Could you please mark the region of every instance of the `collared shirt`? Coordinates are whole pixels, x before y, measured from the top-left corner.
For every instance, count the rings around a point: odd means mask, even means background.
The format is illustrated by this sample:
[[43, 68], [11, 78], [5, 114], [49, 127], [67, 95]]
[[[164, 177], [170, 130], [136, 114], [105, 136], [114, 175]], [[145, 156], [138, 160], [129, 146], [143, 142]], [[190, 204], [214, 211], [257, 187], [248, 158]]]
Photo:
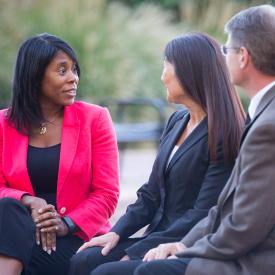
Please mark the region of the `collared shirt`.
[[252, 118], [253, 120], [257, 108], [260, 102], [263, 97], [268, 91], [272, 87], [275, 85], [275, 81], [273, 81], [263, 88], [255, 95], [252, 98], [249, 105], [248, 110], [249, 115], [252, 121]]

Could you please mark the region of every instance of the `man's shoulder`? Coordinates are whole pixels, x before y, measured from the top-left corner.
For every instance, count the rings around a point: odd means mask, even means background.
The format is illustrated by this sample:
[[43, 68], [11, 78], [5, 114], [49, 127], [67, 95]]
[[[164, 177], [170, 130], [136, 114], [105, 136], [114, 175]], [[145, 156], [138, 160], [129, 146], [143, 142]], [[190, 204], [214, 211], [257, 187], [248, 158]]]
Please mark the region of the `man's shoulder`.
[[[266, 124], [273, 125], [275, 125], [275, 95], [272, 100], [267, 104], [259, 116], [256, 120], [255, 122], [255, 126], [258, 126]], [[275, 94], [275, 89], [274, 92]]]

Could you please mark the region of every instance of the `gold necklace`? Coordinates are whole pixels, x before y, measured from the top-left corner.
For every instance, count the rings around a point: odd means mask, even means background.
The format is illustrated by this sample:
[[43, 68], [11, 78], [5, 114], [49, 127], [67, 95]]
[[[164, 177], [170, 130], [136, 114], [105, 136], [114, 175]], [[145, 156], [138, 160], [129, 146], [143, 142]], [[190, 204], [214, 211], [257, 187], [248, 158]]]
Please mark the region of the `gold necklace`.
[[38, 129], [38, 133], [41, 135], [44, 135], [47, 131], [47, 124], [49, 123], [51, 124], [55, 122], [57, 118], [59, 113], [60, 113], [60, 109], [58, 112], [57, 111], [53, 119], [50, 121], [47, 120], [47, 122], [41, 123], [41, 124]]
[[44, 124], [41, 124], [39, 128], [38, 127], [39, 133], [40, 135], [44, 135], [47, 131], [47, 129], [46, 124], [42, 123]]

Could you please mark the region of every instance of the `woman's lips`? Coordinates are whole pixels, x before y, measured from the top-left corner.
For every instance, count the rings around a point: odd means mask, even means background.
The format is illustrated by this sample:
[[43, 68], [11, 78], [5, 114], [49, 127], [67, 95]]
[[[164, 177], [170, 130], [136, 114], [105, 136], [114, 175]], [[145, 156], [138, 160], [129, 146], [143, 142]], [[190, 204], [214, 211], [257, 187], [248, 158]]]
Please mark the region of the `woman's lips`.
[[64, 93], [70, 96], [76, 96], [76, 89], [69, 89], [71, 90], [66, 90]]

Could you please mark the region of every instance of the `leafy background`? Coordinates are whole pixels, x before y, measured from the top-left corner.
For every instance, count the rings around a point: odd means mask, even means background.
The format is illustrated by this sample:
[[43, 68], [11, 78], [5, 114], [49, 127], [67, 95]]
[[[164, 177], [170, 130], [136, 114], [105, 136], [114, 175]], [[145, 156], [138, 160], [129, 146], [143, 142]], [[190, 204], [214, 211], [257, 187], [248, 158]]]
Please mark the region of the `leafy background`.
[[[160, 80], [162, 68], [162, 55], [165, 44], [176, 35], [192, 31], [201, 31], [208, 32], [222, 43], [226, 40], [223, 31], [223, 26], [231, 15], [244, 8], [256, 4], [270, 3], [273, 1], [201, 0], [153, 0], [149, 1], [139, 0], [124, 0], [118, 1], [92, 0], [0, 0], [0, 106], [9, 104], [12, 75], [17, 51], [23, 40], [32, 35], [44, 32], [48, 32], [60, 36], [71, 44], [79, 56], [82, 72], [78, 97], [96, 103], [107, 97], [127, 98], [139, 96], [165, 98], [165, 93]], [[247, 105], [247, 99], [243, 96], [243, 103]]]

